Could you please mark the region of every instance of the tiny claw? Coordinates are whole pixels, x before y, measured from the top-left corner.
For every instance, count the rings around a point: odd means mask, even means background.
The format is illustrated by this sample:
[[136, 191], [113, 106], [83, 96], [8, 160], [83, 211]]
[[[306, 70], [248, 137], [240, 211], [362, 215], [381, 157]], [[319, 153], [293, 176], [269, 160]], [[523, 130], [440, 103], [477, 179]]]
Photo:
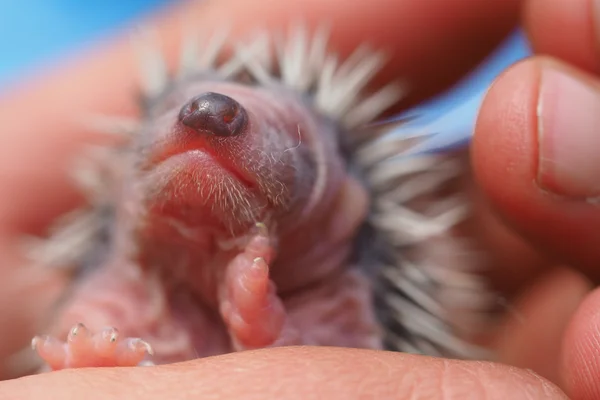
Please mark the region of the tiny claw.
[[269, 234], [267, 226], [263, 223], [262, 222], [258, 222], [255, 224], [255, 228], [257, 229], [259, 235], [261, 236], [268, 237], [268, 233]]
[[136, 339], [130, 342], [130, 348], [135, 351], [140, 350], [138, 349], [143, 348], [150, 356], [154, 356], [154, 351], [149, 343], [141, 339]]
[[35, 336], [31, 341], [31, 347], [33, 351], [37, 350], [38, 345], [41, 340], [47, 340], [48, 337]]
[[65, 348], [64, 343], [51, 336], [45, 335], [43, 336], [35, 336], [31, 341], [32, 350], [37, 353], [37, 355], [53, 369], [61, 368], [64, 364], [65, 354]]
[[87, 328], [84, 324], [80, 323], [77, 323], [71, 330], [69, 333], [68, 337], [68, 341], [72, 341], [75, 337], [80, 336], [82, 335], [80, 334], [89, 334], [89, 332]]
[[107, 328], [101, 332], [102, 338], [103, 340], [107, 340], [112, 343], [114, 343], [118, 340], [119, 336], [119, 331], [115, 328]]
[[39, 335], [34, 337], [31, 341], [31, 346], [32, 350], [36, 351], [40, 350], [40, 345], [49, 344], [56, 344], [60, 342], [53, 337], [48, 335]]
[[257, 257], [253, 259], [252, 271], [255, 271], [260, 273], [261, 274], [265, 274], [266, 272], [267, 276], [269, 271], [269, 266], [266, 262], [265, 258], [263, 257]]

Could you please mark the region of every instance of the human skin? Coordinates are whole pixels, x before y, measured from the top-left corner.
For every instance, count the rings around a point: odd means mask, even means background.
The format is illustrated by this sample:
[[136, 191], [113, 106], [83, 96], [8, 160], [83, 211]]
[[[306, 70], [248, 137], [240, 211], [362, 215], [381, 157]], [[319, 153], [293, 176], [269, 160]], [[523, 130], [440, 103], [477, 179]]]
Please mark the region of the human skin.
[[[309, 348], [281, 348], [242, 353], [155, 368], [70, 370], [0, 383], [0, 395], [10, 398], [85, 397], [119, 398], [119, 392], [147, 399], [197, 397], [232, 398], [306, 398], [317, 392], [328, 398], [358, 398], [366, 394], [384, 398], [464, 397], [465, 392], [478, 398], [565, 398], [549, 381], [561, 386], [573, 398], [600, 398], [600, 386], [594, 381], [600, 369], [598, 338], [598, 293], [592, 292], [582, 274], [596, 278], [600, 250], [586, 242], [598, 237], [599, 208], [580, 200], [557, 199], [535, 185], [537, 149], [534, 120], [541, 72], [551, 68], [564, 72], [567, 68], [535, 57], [512, 68], [500, 77], [488, 94], [477, 125], [473, 149], [476, 183], [472, 192], [478, 203], [478, 220], [484, 243], [497, 258], [492, 278], [511, 301], [516, 317], [509, 319], [494, 341], [501, 361], [532, 370], [548, 379], [544, 380], [528, 371], [493, 364], [451, 361], [389, 353], [341, 349]], [[78, 200], [63, 173], [64, 161], [90, 133], [81, 131], [71, 117], [90, 109], [107, 112], [132, 112], [134, 104], [130, 94], [136, 71], [126, 41], [110, 44], [83, 61], [75, 61], [37, 79], [0, 101], [0, 119], [5, 125], [0, 153], [0, 192], [12, 194], [0, 199], [1, 280], [0, 301], [0, 360], [28, 341], [36, 322], [48, 314], [48, 305], [68, 282], [59, 273], [35, 274], [21, 267], [15, 240], [22, 233], [38, 232], [55, 216]], [[536, 50], [558, 58], [590, 74], [598, 73], [589, 0], [546, 0], [481, 2], [477, 0], [431, 0], [426, 3], [407, 0], [363, 2], [350, 9], [333, 0], [288, 2], [264, 1], [265, 7], [241, 1], [220, 1], [202, 8], [192, 3], [171, 15], [185, 14], [209, 25], [224, 17], [242, 22], [236, 25], [238, 35], [262, 22], [269, 27], [281, 27], [301, 14], [311, 21], [326, 15], [334, 22], [333, 48], [346, 53], [363, 40], [391, 49], [394, 57], [383, 79], [407, 75], [418, 90], [412, 98], [413, 102], [444, 87], [480, 58], [514, 26], [521, 7]], [[176, 17], [161, 21], [162, 31], [172, 41], [177, 40]], [[565, 242], [566, 228], [584, 240]], [[571, 39], [553, 40], [558, 29]], [[583, 78], [589, 86], [596, 86], [594, 75]], [[463, 41], [476, 36], [474, 49]], [[169, 56], [175, 60], [176, 46]]]

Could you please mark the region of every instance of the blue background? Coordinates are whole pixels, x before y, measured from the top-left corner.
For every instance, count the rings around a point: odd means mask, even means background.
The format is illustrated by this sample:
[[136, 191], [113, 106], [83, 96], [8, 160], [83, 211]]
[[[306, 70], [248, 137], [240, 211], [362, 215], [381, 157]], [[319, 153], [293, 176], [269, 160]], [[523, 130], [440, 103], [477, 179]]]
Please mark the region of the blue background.
[[[172, 4], [176, 0], [0, 0], [0, 89], [40, 62], [55, 59], [108, 34], [131, 20], [160, 7]], [[469, 139], [478, 108], [485, 90], [501, 70], [526, 55], [530, 52], [523, 36], [517, 31], [505, 44], [474, 72], [448, 92], [402, 115], [418, 116], [410, 124], [402, 126], [396, 133], [404, 134], [417, 129], [424, 129], [434, 134], [421, 150], [427, 151], [464, 144]]]
[[164, 5], [175, 3], [175, 0], [0, 0], [0, 87], [17, 78], [26, 69], [42, 61], [58, 57], [105, 35], [120, 27], [130, 20]]

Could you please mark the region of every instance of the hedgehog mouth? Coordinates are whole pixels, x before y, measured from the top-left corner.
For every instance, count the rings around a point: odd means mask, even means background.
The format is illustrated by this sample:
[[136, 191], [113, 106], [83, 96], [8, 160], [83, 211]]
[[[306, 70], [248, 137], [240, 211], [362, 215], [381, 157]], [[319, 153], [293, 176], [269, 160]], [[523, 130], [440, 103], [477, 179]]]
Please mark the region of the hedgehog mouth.
[[248, 189], [251, 190], [255, 189], [257, 186], [256, 178], [251, 176], [248, 172], [232, 163], [228, 162], [218, 155], [203, 146], [197, 146], [192, 148], [188, 147], [180, 147], [174, 146], [159, 153], [152, 159], [151, 164], [155, 166], [160, 166], [166, 163], [177, 162], [177, 160], [184, 162], [202, 161], [202, 164], [209, 163], [214, 167], [218, 167], [221, 171], [235, 179]]

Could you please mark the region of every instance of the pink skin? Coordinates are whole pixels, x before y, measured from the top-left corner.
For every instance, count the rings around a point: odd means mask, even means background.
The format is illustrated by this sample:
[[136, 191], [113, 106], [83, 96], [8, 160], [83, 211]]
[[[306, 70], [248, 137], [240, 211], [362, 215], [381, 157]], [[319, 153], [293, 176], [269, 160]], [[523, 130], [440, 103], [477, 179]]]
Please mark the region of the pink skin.
[[[151, 345], [153, 363], [165, 363], [253, 348], [298, 344], [380, 348], [382, 342], [371, 304], [369, 284], [356, 268], [348, 268], [354, 235], [366, 215], [367, 197], [361, 185], [347, 175], [338, 149], [336, 128], [309, 110], [302, 100], [280, 88], [263, 89], [212, 80], [192, 82], [175, 88], [147, 108], [149, 122], [133, 142], [120, 192], [112, 250], [104, 264], [79, 283], [51, 330], [53, 336], [35, 338], [34, 347], [51, 369], [93, 366], [133, 366], [144, 360]], [[235, 136], [219, 136], [207, 125], [193, 125], [181, 119], [180, 110], [195, 97], [210, 91], [231, 97], [245, 109], [247, 119]], [[222, 117], [228, 122], [243, 115], [237, 110]], [[56, 338], [68, 336], [66, 343]]]

